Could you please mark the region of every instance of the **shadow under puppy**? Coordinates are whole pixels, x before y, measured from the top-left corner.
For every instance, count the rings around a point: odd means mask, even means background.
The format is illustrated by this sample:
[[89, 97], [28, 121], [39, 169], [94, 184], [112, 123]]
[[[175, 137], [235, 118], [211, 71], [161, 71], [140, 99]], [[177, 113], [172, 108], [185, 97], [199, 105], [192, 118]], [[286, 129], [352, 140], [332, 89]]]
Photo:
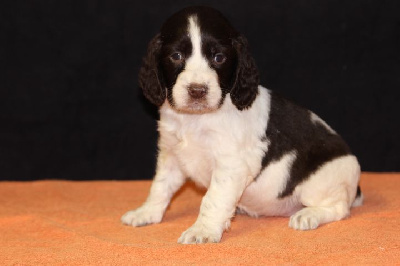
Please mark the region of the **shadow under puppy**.
[[360, 171], [359, 163], [340, 136], [320, 118], [313, 113], [294, 104], [259, 85], [259, 76], [254, 60], [249, 52], [247, 42], [218, 11], [207, 7], [190, 7], [177, 12], [164, 23], [160, 32], [151, 40], [139, 76], [139, 82], [147, 99], [159, 107], [160, 119], [158, 124], [159, 134], [158, 146], [159, 150], [156, 172], [148, 198], [142, 206], [123, 215], [121, 219], [125, 225], [140, 226], [160, 222], [173, 194], [181, 187], [187, 178], [191, 178], [195, 183], [208, 189], [202, 200], [199, 216], [193, 225], [182, 234], [178, 243], [194, 243], [219, 242], [224, 230], [228, 229], [235, 210], [256, 217], [264, 215], [273, 216], [290, 216], [289, 227], [300, 230], [315, 229], [321, 224], [343, 219], [350, 214], [350, 207], [362, 204], [362, 195], [358, 186]]

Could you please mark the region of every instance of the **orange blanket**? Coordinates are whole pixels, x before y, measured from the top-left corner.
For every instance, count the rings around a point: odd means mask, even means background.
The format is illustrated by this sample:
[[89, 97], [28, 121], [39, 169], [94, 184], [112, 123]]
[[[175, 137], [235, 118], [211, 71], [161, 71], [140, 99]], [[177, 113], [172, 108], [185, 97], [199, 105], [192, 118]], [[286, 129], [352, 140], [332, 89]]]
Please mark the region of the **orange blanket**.
[[400, 263], [400, 174], [379, 174], [363, 173], [361, 187], [365, 196], [364, 206], [354, 208], [349, 219], [324, 225], [314, 231], [296, 231], [288, 228], [288, 217], [267, 217], [256, 219], [241, 215], [234, 218], [231, 230], [224, 234], [221, 243], [200, 245], [180, 245], [176, 242], [181, 233], [196, 220], [202, 193], [195, 189], [193, 185], [186, 185], [174, 199], [161, 224], [137, 228], [121, 225], [119, 219], [124, 212], [140, 205], [146, 198], [150, 185], [150, 181], [106, 181], [84, 182], [57, 181], [19, 182], [0, 182], [0, 265], [88, 265], [165, 264], [169, 265], [194, 264], [333, 264], [384, 264], [391, 265]]

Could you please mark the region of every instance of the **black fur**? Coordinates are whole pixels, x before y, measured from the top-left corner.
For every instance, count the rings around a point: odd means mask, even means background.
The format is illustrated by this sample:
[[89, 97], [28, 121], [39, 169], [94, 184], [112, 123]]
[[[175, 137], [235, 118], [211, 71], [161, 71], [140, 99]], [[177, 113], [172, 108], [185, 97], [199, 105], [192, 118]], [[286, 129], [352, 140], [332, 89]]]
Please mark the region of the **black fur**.
[[159, 56], [161, 51], [162, 43], [159, 33], [149, 43], [147, 51], [147, 55], [144, 57], [142, 66], [139, 72], [139, 84], [142, 89], [145, 96], [150, 102], [158, 106], [161, 106], [165, 100], [166, 96], [164, 88], [163, 90], [164, 85], [163, 78], [159, 69]]
[[283, 198], [292, 194], [296, 186], [302, 182], [326, 162], [331, 160], [351, 153], [349, 148], [339, 135], [331, 133], [326, 127], [318, 122], [313, 122], [310, 117], [311, 112], [271, 92], [271, 103], [269, 119], [266, 132], [266, 137], [270, 143], [268, 150], [262, 161], [262, 168], [267, 167], [271, 162], [279, 160], [282, 156], [290, 152], [295, 152], [297, 156], [292, 166], [290, 173], [290, 178], [284, 190], [280, 193], [279, 197]]
[[233, 41], [233, 45], [237, 53], [238, 57], [238, 61], [236, 73], [236, 80], [231, 92], [231, 98], [234, 105], [240, 110], [246, 109], [251, 106], [257, 95], [258, 88], [259, 82], [259, 74], [255, 62], [253, 58], [250, 54], [247, 41], [244, 37], [240, 35]]

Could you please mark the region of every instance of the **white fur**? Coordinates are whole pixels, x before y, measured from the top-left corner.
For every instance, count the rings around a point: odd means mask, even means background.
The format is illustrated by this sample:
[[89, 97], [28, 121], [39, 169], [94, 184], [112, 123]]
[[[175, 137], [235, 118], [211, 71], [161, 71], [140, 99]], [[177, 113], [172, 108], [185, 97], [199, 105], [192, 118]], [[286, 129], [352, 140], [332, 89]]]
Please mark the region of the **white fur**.
[[198, 220], [192, 227], [185, 232], [179, 240], [180, 243], [208, 242], [218, 242], [224, 230], [228, 228], [238, 202], [245, 188], [260, 173], [261, 160], [268, 147], [268, 141], [261, 141], [264, 134], [268, 119], [269, 109], [268, 103], [269, 93], [266, 89], [260, 87], [259, 96], [253, 104], [252, 108], [240, 112], [232, 103], [229, 94], [218, 111], [204, 114], [184, 114], [177, 112], [166, 102], [160, 109], [160, 119], [159, 126], [160, 136], [159, 143], [160, 153], [158, 157], [157, 172], [148, 198], [144, 205], [135, 211], [130, 211], [121, 218], [123, 223], [135, 226], [159, 222], [173, 194], [183, 183], [186, 176], [192, 178], [197, 184], [207, 187], [208, 191], [203, 199]]
[[292, 164], [296, 158], [296, 153], [292, 152], [284, 155], [280, 159], [269, 164], [260, 174], [256, 181], [250, 184], [246, 189], [238, 205], [239, 209], [252, 216], [257, 217], [262, 215], [275, 216], [287, 216], [300, 209], [301, 205], [295, 197], [287, 197], [283, 199], [279, 199], [279, 193], [283, 191], [287, 182], [290, 177], [290, 171]]
[[340, 220], [348, 216], [350, 212], [350, 208], [355, 201], [356, 193], [356, 189], [359, 181], [360, 169], [357, 159], [353, 155], [349, 155], [338, 158], [326, 163], [318, 170], [313, 174], [309, 178], [305, 183], [298, 186], [295, 190], [295, 197], [298, 197], [300, 203], [306, 207], [290, 217], [289, 226], [295, 229], [305, 230], [314, 229], [321, 224]]
[[[191, 178], [198, 184], [209, 188], [202, 202], [199, 216], [196, 222], [188, 231], [184, 232], [179, 240], [180, 243], [188, 243], [209, 241], [216, 242], [220, 240], [222, 233], [229, 225], [237, 204], [245, 188], [258, 174], [260, 170], [262, 157], [269, 143], [261, 141], [266, 125], [268, 112], [266, 102], [268, 95], [267, 91], [263, 89], [254, 104], [254, 108], [243, 111], [238, 111], [231, 101], [228, 94], [224, 103], [217, 112], [196, 115], [192, 114], [178, 114], [165, 103], [160, 110], [161, 117], [159, 126], [161, 142], [163, 138], [174, 139], [173, 146], [169, 146], [171, 153], [180, 163], [180, 168], [185, 175]], [[251, 131], [255, 134], [247, 134]]]

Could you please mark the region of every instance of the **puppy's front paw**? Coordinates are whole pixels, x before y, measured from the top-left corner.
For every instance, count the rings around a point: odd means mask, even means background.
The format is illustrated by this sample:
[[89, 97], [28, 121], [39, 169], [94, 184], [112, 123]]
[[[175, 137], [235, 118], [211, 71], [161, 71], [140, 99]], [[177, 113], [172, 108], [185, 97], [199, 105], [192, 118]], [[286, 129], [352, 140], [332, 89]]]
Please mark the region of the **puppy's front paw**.
[[220, 242], [222, 236], [222, 232], [214, 231], [207, 228], [203, 225], [199, 224], [195, 224], [192, 226], [184, 232], [183, 232], [181, 236], [178, 240], [178, 243], [185, 244], [190, 244], [211, 243], [216, 243]]
[[318, 211], [310, 208], [304, 208], [296, 213], [290, 217], [289, 226], [290, 227], [297, 230], [309, 230], [316, 229], [319, 225], [319, 217], [317, 213], [314, 213]]
[[150, 224], [162, 222], [161, 221], [163, 214], [163, 212], [145, 205], [142, 206], [135, 210], [129, 211], [122, 216], [121, 218], [121, 222], [126, 225], [131, 225], [135, 227], [144, 226]]

